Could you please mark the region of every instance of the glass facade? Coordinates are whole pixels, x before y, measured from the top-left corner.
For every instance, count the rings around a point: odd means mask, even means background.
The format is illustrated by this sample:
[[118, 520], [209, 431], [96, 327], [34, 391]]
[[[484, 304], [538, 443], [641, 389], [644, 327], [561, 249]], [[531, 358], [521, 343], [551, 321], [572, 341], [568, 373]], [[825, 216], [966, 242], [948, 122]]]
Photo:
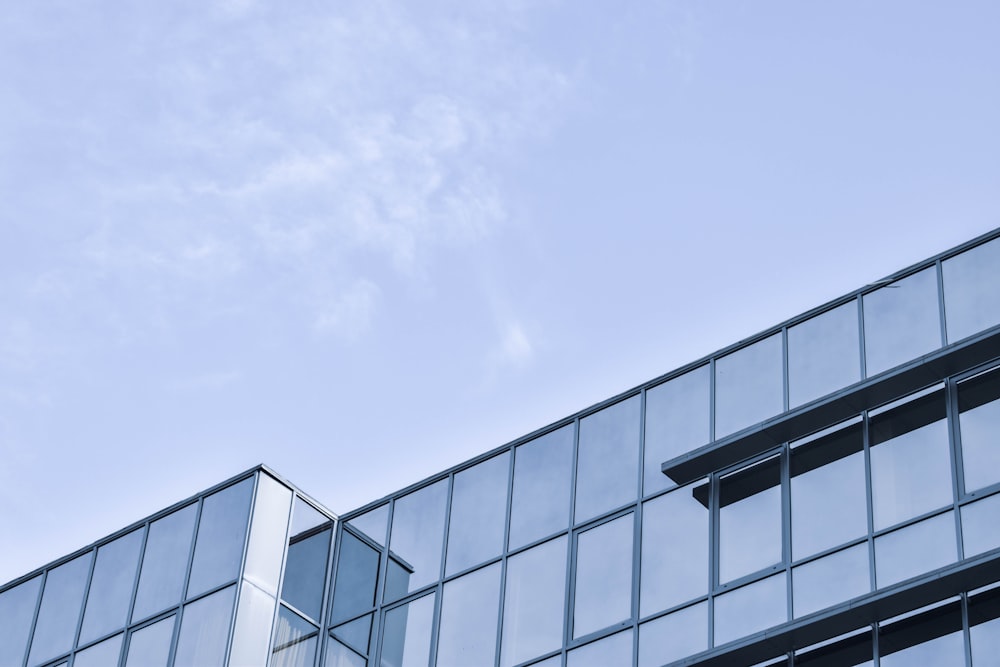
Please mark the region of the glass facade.
[[[279, 665], [290, 667], [656, 667], [664, 665], [1000, 665], [1000, 270], [1000, 230], [909, 269], [379, 501], [337, 518], [270, 470], [260, 466], [0, 588], [0, 664], [23, 667]], [[673, 472], [694, 461], [703, 467], [688, 476]]]

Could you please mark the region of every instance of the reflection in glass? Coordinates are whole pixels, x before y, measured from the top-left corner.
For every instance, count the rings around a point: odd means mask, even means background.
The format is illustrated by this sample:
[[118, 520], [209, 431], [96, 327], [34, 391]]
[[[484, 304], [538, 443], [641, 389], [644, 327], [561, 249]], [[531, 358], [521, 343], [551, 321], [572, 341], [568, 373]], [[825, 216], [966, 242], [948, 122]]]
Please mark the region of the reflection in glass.
[[495, 658], [500, 586], [500, 564], [496, 563], [444, 584], [436, 666], [441, 667], [465, 667], [471, 665], [492, 665]]
[[801, 617], [843, 601], [868, 593], [871, 589], [867, 542], [863, 543], [796, 567], [793, 571], [793, 604], [795, 617]]
[[822, 642], [817, 646], [805, 648], [795, 652], [794, 666], [799, 667], [853, 667], [858, 666], [865, 667], [873, 665], [873, 648], [872, 633], [869, 628], [864, 631], [832, 641]]
[[350, 649], [331, 637], [327, 641], [327, 651], [325, 663], [325, 667], [367, 667], [367, 661], [361, 656], [355, 653]]
[[576, 584], [574, 601], [573, 636], [578, 638], [627, 619], [631, 616], [631, 604], [634, 518], [631, 513], [579, 534], [577, 538]]
[[970, 639], [972, 654], [972, 662], [975, 667], [1000, 667], [1000, 589], [994, 588], [969, 597], [968, 614], [970, 629]]
[[396, 500], [393, 515], [390, 542], [390, 555], [386, 579], [385, 598], [387, 602], [395, 600], [439, 578], [442, 554], [445, 512], [449, 480], [445, 479]]
[[878, 641], [881, 667], [911, 667], [916, 665], [932, 667], [965, 664], [965, 655], [960, 602], [954, 601], [914, 616], [880, 627]]
[[291, 525], [289, 531], [289, 537], [290, 541], [294, 541], [296, 537], [301, 536], [306, 533], [315, 533], [318, 528], [333, 521], [300, 497], [296, 496], [293, 502]]
[[0, 664], [19, 665], [23, 662], [42, 579], [40, 575], [0, 593], [0, 628], [5, 629], [0, 634]]
[[791, 506], [793, 558], [800, 559], [867, 534], [867, 506], [862, 424], [858, 423], [799, 445], [792, 443], [790, 466], [791, 482]]
[[716, 421], [715, 438], [720, 438], [777, 414], [783, 410], [783, 371], [781, 334], [776, 334], [716, 360]]
[[253, 479], [249, 478], [204, 498], [197, 534], [187, 597], [192, 597], [237, 578], [244, 547], [250, 503], [253, 487]]
[[941, 347], [941, 338], [936, 269], [931, 267], [864, 295], [863, 301], [866, 365], [867, 377], [872, 376]]
[[72, 648], [80, 614], [92, 557], [91, 552], [50, 570], [47, 575], [32, 641], [29, 664], [37, 665], [68, 651]]
[[386, 542], [386, 536], [388, 520], [388, 504], [385, 504], [369, 511], [347, 522], [347, 524], [356, 529], [367, 537], [378, 546], [384, 547]]
[[250, 665], [266, 663], [268, 657], [273, 621], [275, 615], [276, 601], [271, 595], [261, 590], [250, 582], [243, 580], [241, 585], [229, 665]]
[[948, 342], [954, 342], [1000, 323], [1000, 281], [997, 277], [997, 268], [1000, 264], [1000, 240], [993, 240], [942, 262]]
[[643, 491], [645, 495], [668, 487], [673, 484], [661, 471], [662, 463], [708, 443], [710, 439], [710, 366], [704, 365], [646, 391], [644, 446]]
[[509, 453], [505, 453], [456, 474], [453, 485], [446, 566], [447, 575], [455, 573], [499, 555], [503, 549], [509, 470]]
[[704, 651], [708, 649], [708, 609], [706, 601], [691, 606], [643, 624], [639, 626], [639, 652], [638, 663], [639, 667], [660, 667], [664, 664]]
[[378, 577], [380, 553], [344, 529], [342, 533], [339, 560], [337, 568], [331, 615], [334, 622], [352, 617], [374, 607], [376, 586]]
[[508, 558], [503, 619], [501, 656], [500, 667], [510, 667], [560, 647], [562, 643], [566, 565], [567, 538], [563, 536]]
[[122, 648], [123, 632], [77, 653], [73, 662], [74, 667], [115, 667], [118, 663]]
[[1000, 369], [974, 377], [958, 385], [958, 397], [965, 486], [966, 493], [1000, 482]]
[[952, 503], [951, 461], [945, 416], [945, 397], [943, 389], [920, 397], [888, 411], [872, 416], [870, 421], [871, 467], [875, 529], [879, 530], [932, 510]]
[[365, 654], [370, 652], [369, 643], [371, 639], [371, 634], [373, 614], [369, 614], [334, 628], [330, 631], [339, 639], [360, 653]]
[[984, 552], [1000, 547], [1000, 530], [996, 527], [1000, 526], [1000, 493], [964, 506], [960, 510], [961, 514], [963, 533], [964, 558], [970, 558]]
[[790, 407], [798, 406], [861, 380], [860, 363], [860, 346], [857, 302], [851, 301], [788, 329], [788, 375]]
[[719, 646], [728, 642], [763, 630], [787, 621], [786, 578], [784, 574], [778, 574], [720, 595], [715, 600], [715, 645]]
[[166, 667], [174, 628], [175, 616], [170, 616], [157, 622], [132, 632], [129, 641], [125, 667]]
[[708, 550], [709, 520], [707, 482], [699, 482], [695, 485], [676, 490], [647, 502], [643, 505], [640, 590], [640, 616], [646, 616], [706, 593], [708, 584]]
[[782, 561], [781, 490], [780, 456], [775, 456], [720, 478], [719, 507], [719, 571], [720, 583], [725, 583]]
[[133, 621], [140, 620], [178, 603], [181, 599], [196, 516], [196, 505], [192, 504], [150, 524], [132, 616]]
[[262, 590], [273, 596], [277, 596], [281, 566], [284, 555], [293, 495], [291, 490], [263, 472], [258, 474], [258, 483], [252, 518], [243, 577], [252, 582]]
[[87, 600], [80, 640], [82, 645], [127, 624], [128, 609], [131, 601], [144, 530], [139, 529], [99, 548]]
[[514, 549], [561, 530], [565, 530], [569, 522], [574, 426], [570, 424], [517, 447], [515, 451], [515, 460], [510, 527], [509, 548]]
[[878, 587], [882, 588], [952, 563], [957, 559], [954, 517], [952, 511], [942, 514], [881, 536], [875, 539], [876, 582]]
[[637, 496], [640, 426], [640, 396], [636, 395], [580, 420], [580, 429], [576, 489], [575, 522], [580, 523], [613, 508], [634, 500]]
[[201, 667], [221, 667], [224, 663], [230, 625], [234, 603], [235, 586], [231, 586], [189, 604], [184, 607], [177, 647], [174, 660], [175, 665], [197, 665]]
[[612, 665], [632, 665], [632, 630], [629, 629], [569, 651], [567, 655], [567, 667], [608, 667]]
[[271, 660], [268, 664], [272, 667], [310, 667], [314, 664], [318, 643], [318, 629], [304, 619], [282, 605], [279, 610], [275, 631]]
[[380, 667], [425, 667], [429, 661], [434, 600], [434, 594], [430, 594], [411, 602], [386, 612], [384, 620]]
[[332, 530], [328, 527], [313, 533], [307, 531], [292, 537], [289, 544], [280, 598], [315, 620], [320, 618], [327, 566], [327, 560]]

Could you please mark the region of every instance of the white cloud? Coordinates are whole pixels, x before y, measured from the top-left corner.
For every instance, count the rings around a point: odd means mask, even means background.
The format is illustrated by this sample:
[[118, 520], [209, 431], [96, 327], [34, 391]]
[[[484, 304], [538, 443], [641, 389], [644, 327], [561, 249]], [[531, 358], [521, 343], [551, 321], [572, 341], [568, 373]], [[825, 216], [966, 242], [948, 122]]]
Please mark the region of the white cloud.
[[321, 309], [315, 321], [315, 327], [318, 332], [333, 334], [348, 340], [355, 340], [362, 336], [369, 329], [379, 297], [380, 291], [377, 285], [364, 279], [360, 279], [342, 291], [335, 294], [326, 303], [318, 305]]

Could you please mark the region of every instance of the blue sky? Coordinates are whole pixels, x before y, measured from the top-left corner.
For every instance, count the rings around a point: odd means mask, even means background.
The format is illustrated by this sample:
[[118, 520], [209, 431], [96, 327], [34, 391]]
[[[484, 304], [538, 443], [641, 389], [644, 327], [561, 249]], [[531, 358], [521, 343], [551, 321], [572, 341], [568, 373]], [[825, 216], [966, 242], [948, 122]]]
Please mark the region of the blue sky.
[[266, 462], [335, 511], [347, 511], [1000, 225], [1000, 5], [992, 1], [812, 3], [785, 1], [462, 2], [198, 0], [161, 3], [8, 2], [0, 12], [0, 530], [1, 583], [259, 462]]

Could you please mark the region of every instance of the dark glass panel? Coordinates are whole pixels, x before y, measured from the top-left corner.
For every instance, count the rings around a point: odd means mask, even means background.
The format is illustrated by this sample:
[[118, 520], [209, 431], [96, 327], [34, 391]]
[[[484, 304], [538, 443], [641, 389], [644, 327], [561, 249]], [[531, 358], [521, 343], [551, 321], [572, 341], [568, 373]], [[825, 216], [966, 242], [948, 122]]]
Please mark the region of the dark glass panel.
[[196, 505], [192, 504], [152, 523], [149, 529], [132, 617], [133, 621], [140, 620], [178, 603], [181, 599], [196, 516]]
[[311, 529], [320, 531], [314, 533], [304, 532], [294, 537], [289, 545], [280, 598], [315, 620], [320, 618], [327, 566], [327, 562], [332, 530], [328, 527]]
[[166, 667], [174, 628], [175, 616], [171, 616], [132, 632], [129, 640], [127, 656], [125, 667]]
[[867, 533], [867, 506], [862, 424], [858, 423], [797, 445], [793, 442], [790, 461], [791, 487], [792, 551], [796, 560], [844, 543]]
[[250, 478], [226, 488], [209, 496], [204, 499], [197, 534], [187, 597], [192, 597], [237, 578], [244, 549], [250, 504], [254, 480]]
[[124, 634], [121, 633], [77, 653], [73, 661], [74, 667], [117, 667], [121, 653]]
[[969, 597], [968, 610], [972, 656], [972, 662], [975, 667], [1000, 667], [1000, 589], [993, 588]]
[[362, 657], [331, 637], [327, 641], [327, 652], [325, 662], [325, 667], [367, 667], [367, 661]]
[[585, 645], [579, 648], [569, 651], [567, 655], [567, 667], [608, 667], [612, 665], [632, 665], [632, 630], [630, 629]]
[[782, 561], [782, 542], [780, 457], [775, 456], [720, 478], [719, 577], [722, 584]]
[[69, 651], [72, 647], [81, 610], [92, 558], [92, 551], [49, 571], [46, 578], [30, 651], [29, 666], [38, 665]]
[[512, 500], [509, 548], [513, 549], [567, 528], [569, 519], [574, 431], [574, 425], [569, 425], [516, 447]]
[[144, 531], [140, 529], [135, 531], [99, 548], [87, 600], [80, 640], [81, 645], [127, 625], [129, 605], [131, 601], [138, 565]]
[[444, 585], [443, 591], [436, 666], [441, 667], [466, 667], [470, 665], [493, 665], [496, 652], [497, 628], [499, 613], [499, 600], [501, 567], [498, 563], [463, 576]]
[[733, 640], [758, 632], [787, 621], [787, 599], [786, 576], [782, 573], [733, 590], [715, 598], [715, 645], [719, 646]]
[[953, 500], [950, 453], [945, 415], [945, 390], [940, 389], [872, 416], [870, 420], [871, 467], [875, 529], [879, 530], [940, 507], [951, 504]]
[[631, 615], [631, 604], [634, 518], [633, 514], [629, 514], [581, 533], [577, 537], [576, 582], [574, 602], [573, 633], [575, 639], [628, 619]]
[[384, 620], [380, 667], [426, 667], [429, 661], [434, 603], [434, 594], [430, 594], [386, 612]]
[[919, 575], [955, 562], [957, 558], [957, 548], [955, 534], [954, 516], [952, 512], [948, 512], [875, 538], [876, 584], [881, 588]]
[[196, 665], [200, 667], [223, 667], [225, 660], [234, 603], [235, 585], [222, 590], [184, 606], [179, 637], [173, 665]]
[[500, 667], [510, 667], [558, 648], [562, 645], [564, 613], [567, 538], [563, 536], [510, 557], [506, 576], [501, 655]]
[[878, 640], [881, 667], [910, 667], [917, 665], [929, 667], [963, 665], [965, 660], [960, 601], [952, 602], [898, 621], [880, 626]]
[[385, 504], [369, 511], [347, 522], [347, 524], [364, 535], [377, 545], [381, 547], [385, 547], [388, 521], [388, 504]]
[[995, 370], [967, 380], [958, 386], [958, 395], [965, 488], [967, 493], [1000, 482], [1000, 370]]
[[646, 393], [645, 425], [644, 440], [643, 493], [647, 495], [672, 485], [671, 481], [661, 472], [662, 463], [708, 443], [710, 439], [710, 367], [705, 365], [650, 389]]
[[389, 572], [386, 581], [386, 602], [398, 599], [410, 592], [439, 579], [443, 544], [445, 513], [449, 480], [442, 480], [401, 498], [395, 502], [390, 539]]
[[867, 543], [862, 543], [797, 567], [793, 569], [793, 604], [795, 617], [801, 617], [843, 601], [871, 592], [870, 573]]
[[657, 667], [706, 650], [708, 646], [708, 606], [706, 602], [701, 602], [691, 606], [645, 623], [639, 626], [639, 652], [638, 663], [639, 667]]
[[861, 380], [860, 363], [860, 346], [857, 302], [851, 301], [841, 306], [832, 309], [788, 329], [788, 375], [790, 407], [798, 406]]
[[448, 574], [453, 574], [500, 555], [503, 549], [509, 472], [509, 453], [505, 453], [476, 465], [455, 475], [452, 496], [446, 568]]
[[871, 629], [861, 633], [841, 638], [796, 652], [794, 660], [795, 667], [850, 667], [872, 665], [874, 656]]
[[776, 334], [719, 359], [716, 363], [716, 418], [715, 435], [717, 439], [723, 437], [782, 412], [784, 406], [783, 391], [783, 371], [781, 334]]
[[334, 622], [352, 617], [374, 607], [380, 557], [380, 553], [346, 530], [342, 534], [339, 559], [336, 576], [331, 615]]
[[371, 631], [372, 627], [373, 615], [369, 614], [334, 628], [332, 632], [336, 637], [353, 648], [358, 652], [362, 654], [366, 654], [370, 652]]
[[968, 558], [993, 549], [1000, 547], [1000, 532], [997, 528], [1000, 524], [1000, 494], [995, 494], [986, 498], [964, 506], [960, 509], [963, 531], [964, 558]]
[[635, 396], [604, 409], [581, 420], [580, 429], [576, 489], [575, 522], [579, 523], [636, 499], [637, 495], [640, 430], [640, 396]]
[[268, 664], [272, 667], [312, 667], [315, 661], [315, 657], [318, 644], [318, 629], [310, 623], [282, 605], [279, 610], [274, 639], [271, 660]]
[[866, 366], [867, 376], [872, 376], [939, 348], [941, 344], [941, 337], [936, 268], [930, 267], [863, 296]]
[[0, 635], [0, 665], [19, 665], [23, 663], [42, 580], [40, 575], [0, 594], [0, 628], [4, 628]]
[[948, 342], [955, 342], [1000, 323], [1000, 282], [997, 269], [1000, 265], [1000, 239], [996, 239], [942, 262]]

